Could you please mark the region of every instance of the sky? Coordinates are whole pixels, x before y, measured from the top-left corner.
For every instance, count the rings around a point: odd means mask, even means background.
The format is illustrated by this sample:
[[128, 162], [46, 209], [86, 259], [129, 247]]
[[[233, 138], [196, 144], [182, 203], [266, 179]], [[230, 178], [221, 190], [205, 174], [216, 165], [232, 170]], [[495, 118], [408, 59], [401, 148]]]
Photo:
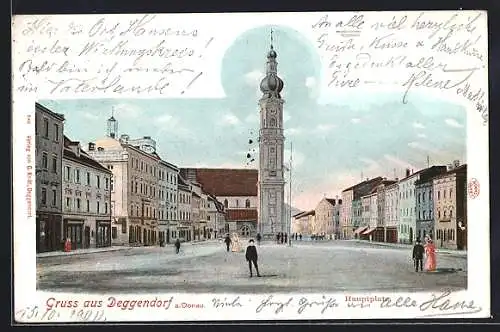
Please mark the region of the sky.
[[[293, 146], [292, 206], [303, 210], [313, 209], [324, 196], [335, 198], [342, 190], [370, 177], [381, 176], [389, 178], [402, 177], [406, 168], [417, 170], [427, 167], [427, 158], [431, 165], [445, 165], [456, 159], [466, 162], [466, 110], [461, 106], [421, 95], [405, 104], [401, 102], [402, 91], [380, 93], [359, 89], [347, 95], [332, 91], [330, 96], [320, 95], [321, 63], [314, 46], [290, 29], [275, 28], [277, 39], [273, 45], [278, 54], [278, 72], [285, 85], [282, 95], [284, 99], [285, 159], [290, 160], [290, 142]], [[106, 130], [106, 120], [111, 116], [112, 108], [118, 123], [118, 135], [127, 134], [131, 137], [151, 136], [157, 143], [157, 151], [162, 158], [181, 167], [258, 168], [258, 100], [262, 95], [258, 87], [265, 73], [266, 55], [269, 49], [269, 28], [262, 27], [246, 31], [228, 47], [222, 60], [220, 78], [226, 97], [217, 99], [99, 99], [43, 100], [38, 102], [54, 111], [65, 115], [65, 136], [86, 146], [88, 142], [104, 137]], [[249, 152], [253, 158], [247, 158]]]

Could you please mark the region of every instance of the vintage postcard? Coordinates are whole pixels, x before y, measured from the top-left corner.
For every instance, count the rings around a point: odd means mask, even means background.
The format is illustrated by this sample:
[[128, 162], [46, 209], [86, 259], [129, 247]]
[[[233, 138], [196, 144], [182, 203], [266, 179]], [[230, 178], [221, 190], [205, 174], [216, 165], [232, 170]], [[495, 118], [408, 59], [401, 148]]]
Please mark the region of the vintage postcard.
[[13, 19], [14, 241], [14, 322], [21, 323], [265, 320], [490, 317], [487, 23], [486, 11], [414, 11], [410, 12], [338, 12], [18, 16]]

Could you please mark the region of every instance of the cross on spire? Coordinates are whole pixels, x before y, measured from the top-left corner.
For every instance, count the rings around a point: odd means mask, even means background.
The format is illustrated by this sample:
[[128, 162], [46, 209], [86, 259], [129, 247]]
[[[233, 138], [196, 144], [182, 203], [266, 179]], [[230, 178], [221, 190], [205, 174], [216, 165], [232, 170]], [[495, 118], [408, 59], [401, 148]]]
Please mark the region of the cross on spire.
[[271, 27], [270, 35], [271, 49], [273, 49], [273, 30]]

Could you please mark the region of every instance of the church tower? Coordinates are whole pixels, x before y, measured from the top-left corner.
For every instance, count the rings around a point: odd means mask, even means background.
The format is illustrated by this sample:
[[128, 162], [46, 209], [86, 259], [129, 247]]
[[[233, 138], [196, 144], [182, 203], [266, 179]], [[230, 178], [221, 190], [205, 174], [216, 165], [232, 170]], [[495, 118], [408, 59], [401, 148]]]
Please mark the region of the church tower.
[[284, 101], [280, 94], [284, 85], [283, 81], [278, 77], [277, 70], [277, 54], [273, 47], [272, 31], [271, 34], [271, 43], [270, 50], [267, 55], [267, 60], [266, 77], [261, 81], [260, 88], [263, 94], [262, 98], [259, 100], [260, 110], [259, 155], [259, 164], [258, 183], [259, 201], [258, 232], [265, 238], [274, 238], [277, 233], [282, 232], [287, 232], [284, 209], [284, 147], [283, 118], [283, 105]]

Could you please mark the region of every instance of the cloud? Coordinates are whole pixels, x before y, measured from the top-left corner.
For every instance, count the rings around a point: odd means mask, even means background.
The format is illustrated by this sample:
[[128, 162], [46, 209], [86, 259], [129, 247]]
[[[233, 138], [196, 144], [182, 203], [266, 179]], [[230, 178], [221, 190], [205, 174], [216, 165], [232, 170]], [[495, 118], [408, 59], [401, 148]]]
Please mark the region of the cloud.
[[423, 133], [419, 133], [416, 135], [420, 138], [426, 138], [427, 136], [427, 135]]
[[258, 70], [254, 70], [244, 75], [245, 81], [248, 85], [252, 86], [256, 86], [261, 83], [260, 82], [260, 81], [265, 75], [262, 71]]
[[283, 117], [283, 123], [285, 123], [291, 119], [291, 117], [289, 113], [288, 112], [284, 112]]
[[354, 124], [360, 123], [361, 121], [362, 120], [358, 118], [355, 118], [351, 119], [351, 122]]
[[234, 114], [230, 113], [226, 114], [222, 117], [222, 124], [225, 125], [237, 125], [241, 122], [240, 121]]
[[414, 122], [413, 125], [414, 128], [423, 129], [427, 128], [423, 125], [424, 124], [418, 122]]
[[335, 125], [331, 124], [320, 124], [315, 128], [318, 130], [324, 132], [329, 131], [336, 127]]
[[99, 116], [96, 115], [88, 112], [83, 112], [82, 115], [82, 117], [86, 118], [86, 119], [94, 121], [99, 119]]
[[434, 154], [439, 154], [443, 153], [439, 150], [432, 147], [427, 146], [419, 142], [414, 141], [409, 143], [408, 142], [408, 146], [414, 149], [420, 150], [426, 152], [430, 152]]
[[389, 154], [385, 154], [384, 157], [387, 161], [389, 161], [391, 165], [396, 166], [396, 168], [402, 168], [417, 169], [419, 168], [412, 164], [407, 161], [400, 159], [394, 156]]
[[309, 77], [307, 77], [305, 81], [305, 86], [309, 88], [311, 88], [315, 87], [317, 83], [315, 78], [311, 76]]
[[115, 113], [115, 117], [129, 119], [136, 118], [140, 116], [141, 114], [141, 110], [135, 106], [130, 104], [125, 103], [121, 103], [119, 104], [114, 106], [113, 108]]
[[167, 123], [172, 121], [173, 120], [173, 116], [169, 114], [165, 114], [165, 115], [160, 116], [157, 118], [156, 119], [156, 123]]
[[251, 113], [245, 117], [244, 121], [248, 123], [259, 123], [260, 120], [259, 115], [257, 112], [253, 112], [255, 113]]
[[286, 128], [284, 131], [285, 136], [296, 136], [301, 134], [305, 131], [301, 128]]
[[[305, 159], [305, 156], [299, 151], [295, 149], [293, 151], [292, 158], [293, 158], [292, 162], [292, 166], [295, 168], [300, 166], [304, 163]], [[290, 149], [285, 149], [284, 152], [284, 160], [286, 165], [290, 164], [289, 163], [290, 157]]]
[[449, 118], [445, 120], [445, 123], [449, 126], [457, 128], [461, 128], [464, 126], [458, 122], [454, 119]]

